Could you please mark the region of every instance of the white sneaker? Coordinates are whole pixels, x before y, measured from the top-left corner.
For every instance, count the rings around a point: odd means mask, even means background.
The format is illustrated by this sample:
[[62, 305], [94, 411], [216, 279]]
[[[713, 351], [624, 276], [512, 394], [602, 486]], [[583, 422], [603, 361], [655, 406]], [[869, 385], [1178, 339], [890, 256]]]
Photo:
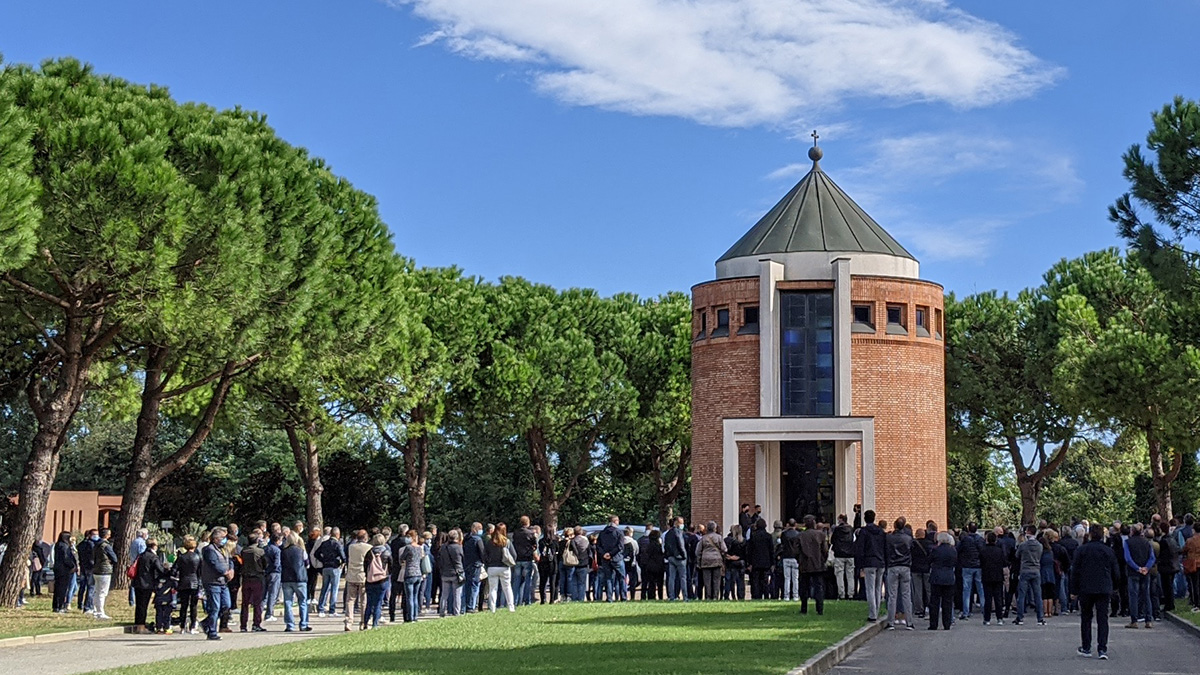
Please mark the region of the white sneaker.
[[340, 613], [336, 611], [329, 614], [330, 617], [339, 617], [344, 616]]
[[324, 618], [326, 617], [326, 613], [324, 611], [321, 611], [317, 613], [319, 618]]
[[263, 621], [268, 622], [273, 622], [277, 621], [277, 617], [273, 616], [269, 616]]
[[106, 614], [102, 614], [97, 617], [97, 618], [101, 620], [111, 620], [112, 618]]

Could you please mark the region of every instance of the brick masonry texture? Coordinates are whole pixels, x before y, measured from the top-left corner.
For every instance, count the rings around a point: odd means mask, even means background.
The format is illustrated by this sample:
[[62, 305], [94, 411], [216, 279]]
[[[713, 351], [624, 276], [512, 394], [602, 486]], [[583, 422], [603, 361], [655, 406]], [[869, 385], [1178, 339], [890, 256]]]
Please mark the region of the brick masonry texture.
[[[935, 336], [943, 307], [943, 288], [925, 281], [894, 278], [853, 276], [851, 282], [852, 304], [872, 304], [877, 333], [851, 335], [852, 415], [875, 418], [876, 483], [876, 511], [889, 521], [901, 515], [916, 524], [932, 519], [944, 528], [947, 514], [944, 401], [944, 344]], [[692, 522], [722, 521], [722, 428], [724, 418], [759, 417], [759, 344], [757, 335], [737, 335], [742, 316], [741, 305], [758, 305], [759, 284], [757, 277], [712, 281], [693, 287], [693, 335], [700, 334], [701, 313], [706, 313], [709, 330], [716, 326], [716, 309], [730, 308], [730, 337], [700, 338], [693, 343], [692, 424], [693, 433]], [[739, 444], [739, 503], [754, 503], [754, 445]], [[903, 305], [909, 335], [899, 336], [885, 334], [886, 307], [890, 304]], [[927, 307], [931, 337], [916, 336], [916, 307]], [[829, 282], [785, 281], [780, 289], [829, 288]], [[861, 486], [861, 465], [856, 468]]]

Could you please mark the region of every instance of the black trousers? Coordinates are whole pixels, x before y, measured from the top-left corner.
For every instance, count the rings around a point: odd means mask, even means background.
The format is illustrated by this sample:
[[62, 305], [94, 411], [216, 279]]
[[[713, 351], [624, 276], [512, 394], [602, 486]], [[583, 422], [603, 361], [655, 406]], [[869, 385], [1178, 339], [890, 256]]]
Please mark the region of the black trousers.
[[539, 600], [540, 604], [553, 603], [558, 600], [558, 593], [559, 587], [557, 569], [557, 564], [552, 564], [539, 569]]
[[1174, 572], [1166, 574], [1160, 574], [1161, 594], [1164, 611], [1175, 611], [1175, 596], [1173, 584], [1175, 576]]
[[138, 589], [134, 588], [135, 598], [135, 605], [134, 626], [147, 626], [147, 619], [148, 607], [154, 591], [151, 589]]
[[180, 589], [177, 594], [177, 600], [179, 607], [179, 621], [181, 630], [185, 630], [196, 625], [197, 619], [198, 589]]
[[310, 603], [317, 598], [315, 593], [317, 580], [320, 578], [322, 573], [320, 569], [309, 567], [307, 570], [307, 597]]
[[642, 583], [641, 600], [662, 600], [664, 592], [664, 570], [643, 570]]
[[402, 578], [401, 580], [392, 580], [390, 596], [388, 599], [388, 610], [390, 622], [396, 623], [396, 604], [398, 599], [400, 600], [403, 620], [407, 622], [407, 608], [404, 602], [404, 592], [405, 586]]
[[1003, 615], [1004, 593], [1004, 586], [1003, 581], [991, 584], [985, 583], [983, 586], [984, 591], [983, 606], [984, 621], [991, 621], [993, 611], [997, 620]]
[[816, 611], [819, 616], [823, 614], [825, 594], [825, 572], [801, 573], [799, 579], [801, 603], [801, 613], [806, 614], [808, 610], [808, 601], [811, 595], [815, 600]]
[[932, 584], [931, 589], [930, 614], [930, 629], [936, 629], [940, 618], [944, 630], [950, 630], [953, 618], [956, 584]]
[[750, 571], [751, 595], [752, 599], [764, 599], [768, 590], [768, 570], [760, 567], [755, 567]]
[[1092, 641], [1091, 625], [1094, 613], [1097, 626], [1097, 646], [1099, 651], [1107, 651], [1109, 631], [1108, 612], [1109, 594], [1084, 594], [1079, 597], [1081, 609], [1081, 647], [1090, 650]]
[[56, 571], [53, 590], [53, 594], [52, 609], [55, 611], [68, 609], [71, 603], [69, 579], [70, 581], [71, 571], [65, 571], [60, 574]]

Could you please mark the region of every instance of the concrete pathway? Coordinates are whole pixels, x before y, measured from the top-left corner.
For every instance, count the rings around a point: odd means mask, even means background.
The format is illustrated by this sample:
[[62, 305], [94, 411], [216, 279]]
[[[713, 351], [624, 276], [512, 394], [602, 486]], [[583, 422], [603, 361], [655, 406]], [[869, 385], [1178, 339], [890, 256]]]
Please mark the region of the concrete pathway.
[[982, 616], [975, 615], [968, 621], [958, 621], [950, 631], [927, 631], [928, 621], [919, 622], [916, 630], [885, 631], [855, 652], [831, 672], [835, 675], [1032, 675], [1044, 673], [1064, 675], [1069, 673], [1139, 675], [1194, 675], [1200, 671], [1200, 640], [1168, 622], [1155, 623], [1152, 629], [1126, 629], [1127, 619], [1115, 618], [1110, 621], [1109, 660], [1096, 659], [1095, 633], [1093, 624], [1093, 655], [1090, 659], [1077, 656], [1076, 651], [1081, 644], [1079, 615], [1048, 617], [1048, 626], [1037, 626], [1035, 617], [1028, 615], [1024, 626], [1001, 625], [982, 626]]
[[[283, 620], [264, 624], [267, 632], [225, 633], [220, 641], [209, 641], [204, 634], [142, 635], [129, 634], [56, 643], [9, 647], [0, 652], [0, 673], [37, 673], [41, 675], [63, 675], [88, 672], [215, 652], [283, 644], [318, 637], [344, 633], [342, 618], [319, 618], [314, 613], [309, 621], [314, 631], [285, 633]], [[235, 614], [232, 624], [236, 627], [238, 619]]]

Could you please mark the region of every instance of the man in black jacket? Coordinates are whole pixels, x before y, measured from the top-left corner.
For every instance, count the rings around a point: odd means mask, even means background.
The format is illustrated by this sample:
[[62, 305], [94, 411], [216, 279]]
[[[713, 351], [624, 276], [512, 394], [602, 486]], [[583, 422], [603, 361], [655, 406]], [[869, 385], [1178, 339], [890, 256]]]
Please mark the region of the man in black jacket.
[[522, 515], [519, 521], [520, 525], [518, 529], [512, 533], [511, 539], [515, 552], [515, 560], [516, 564], [513, 570], [513, 587], [516, 606], [532, 604], [533, 594], [533, 581], [537, 543], [537, 536], [530, 524], [530, 517]]
[[957, 548], [959, 565], [962, 569], [963, 585], [962, 608], [959, 619], [966, 620], [970, 618], [972, 603], [972, 593], [982, 601], [984, 596], [980, 558], [980, 552], [984, 545], [984, 541], [977, 533], [977, 524], [972, 522], [967, 525], [966, 531], [962, 536]]
[[868, 623], [877, 621], [885, 573], [886, 533], [875, 523], [876, 515], [873, 510], [867, 510], [863, 513], [866, 524], [858, 531], [855, 543], [855, 562], [860, 574], [864, 580], [865, 590], [868, 607]]
[[684, 537], [684, 521], [683, 517], [677, 517], [673, 524], [664, 537], [664, 554], [667, 565], [667, 596], [669, 600], [688, 600], [687, 587], [687, 563], [690, 558]]
[[991, 625], [991, 617], [994, 612], [998, 624], [1003, 625], [1004, 582], [1009, 564], [1008, 555], [1000, 543], [996, 532], [992, 531], [987, 533], [985, 546], [980, 550], [979, 556], [982, 581], [984, 591], [982, 599], [983, 603], [984, 625]]
[[774, 565], [774, 542], [771, 533], [767, 531], [765, 521], [760, 519], [755, 521], [754, 528], [747, 547], [748, 564], [750, 568], [751, 588], [752, 599], [765, 599], [768, 591], [768, 576]]
[[838, 599], [851, 599], [854, 593], [854, 529], [848, 524], [846, 514], [838, 515], [838, 524], [831, 532], [831, 546], [834, 557], [834, 571], [838, 593]]
[[1097, 625], [1097, 639], [1098, 655], [1100, 659], [1107, 659], [1108, 637], [1109, 631], [1107, 605], [1120, 574], [1118, 561], [1111, 547], [1103, 544], [1104, 526], [1095, 523], [1091, 527], [1088, 541], [1077, 548], [1072, 565], [1073, 573], [1070, 577], [1070, 592], [1079, 598], [1081, 610], [1081, 647], [1077, 650], [1080, 656], [1091, 656], [1091, 624], [1094, 612]]

